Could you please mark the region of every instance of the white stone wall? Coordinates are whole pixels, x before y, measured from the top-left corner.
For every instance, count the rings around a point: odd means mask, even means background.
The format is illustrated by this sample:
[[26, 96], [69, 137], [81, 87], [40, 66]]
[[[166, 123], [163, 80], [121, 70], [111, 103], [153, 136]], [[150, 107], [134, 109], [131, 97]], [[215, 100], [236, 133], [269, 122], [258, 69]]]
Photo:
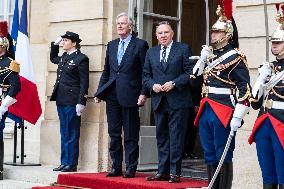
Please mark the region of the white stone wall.
[[[100, 74], [103, 68], [105, 52], [105, 47], [108, 41], [117, 37], [115, 31], [115, 18], [117, 13], [124, 11], [128, 12], [128, 0], [30, 0], [30, 34], [31, 50], [37, 84], [41, 103], [43, 109], [43, 113], [36, 126], [28, 124], [28, 129], [26, 130], [25, 149], [27, 155], [26, 162], [41, 163], [44, 165], [59, 165], [60, 146], [59, 123], [55, 103], [49, 101], [56, 75], [56, 66], [51, 64], [49, 60], [49, 45], [52, 40], [67, 30], [69, 30], [79, 33], [82, 40], [82, 51], [90, 57], [90, 84], [88, 105], [85, 112], [82, 117], [79, 169], [89, 169], [93, 171], [101, 171], [107, 169], [109, 165], [108, 150], [108, 141], [105, 108], [105, 104], [95, 104], [91, 98], [97, 87]], [[240, 48], [247, 56], [248, 62], [251, 69], [251, 84], [255, 81], [257, 74], [256, 68], [265, 60], [265, 34], [264, 17], [262, 0], [234, 0], [234, 16], [238, 26], [240, 41]], [[248, 189], [261, 188], [262, 182], [255, 149], [255, 144], [250, 146], [247, 142], [248, 137], [251, 131], [257, 112], [253, 110], [245, 120], [245, 124], [238, 132], [236, 141], [236, 148], [234, 160], [234, 175], [233, 188]], [[267, 0], [269, 17], [269, 34], [271, 35], [277, 25], [274, 20], [275, 12], [274, 3], [281, 0]], [[12, 161], [13, 143], [13, 138], [7, 138], [5, 141], [5, 161]], [[270, 60], [274, 59], [270, 53]]]
[[[264, 8], [262, 0], [236, 0], [234, 3], [234, 16], [238, 27], [240, 48], [246, 55], [250, 69], [251, 83], [252, 87], [258, 75], [257, 69], [266, 59], [266, 35], [265, 31]], [[252, 109], [245, 119], [245, 124], [238, 132], [236, 139], [236, 147], [234, 161], [234, 172], [233, 189], [249, 189], [262, 188], [262, 180], [261, 173], [257, 158], [255, 143], [249, 145], [247, 141], [253, 127], [254, 122], [256, 119], [258, 112]], [[274, 3], [281, 2], [277, 0], [267, 0], [269, 35], [271, 35], [277, 26], [275, 19], [276, 11]], [[269, 61], [275, 60], [274, 56], [270, 52], [269, 57]]]

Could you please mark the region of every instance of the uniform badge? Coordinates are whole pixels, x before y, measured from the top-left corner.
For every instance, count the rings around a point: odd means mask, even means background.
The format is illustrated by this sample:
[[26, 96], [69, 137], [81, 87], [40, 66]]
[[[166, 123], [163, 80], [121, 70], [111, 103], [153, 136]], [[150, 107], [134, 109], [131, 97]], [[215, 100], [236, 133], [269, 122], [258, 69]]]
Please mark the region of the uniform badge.
[[72, 60], [71, 59], [68, 63], [68, 65], [73, 66], [75, 65], [74, 61]]

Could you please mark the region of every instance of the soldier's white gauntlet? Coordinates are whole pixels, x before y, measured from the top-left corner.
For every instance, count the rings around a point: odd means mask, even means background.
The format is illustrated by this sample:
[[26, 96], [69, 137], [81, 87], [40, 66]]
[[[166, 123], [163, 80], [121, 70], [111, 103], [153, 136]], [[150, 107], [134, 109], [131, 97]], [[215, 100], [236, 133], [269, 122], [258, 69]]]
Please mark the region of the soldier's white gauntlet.
[[205, 62], [204, 62], [199, 59], [195, 65], [193, 69], [193, 75], [198, 76], [202, 75], [205, 67]]
[[265, 83], [268, 77], [270, 77], [272, 73], [272, 69], [269, 63], [267, 62], [265, 62], [262, 67], [258, 69], [259, 73], [259, 75], [255, 83], [253, 88], [252, 89], [252, 94], [253, 98], [257, 99], [259, 100], [263, 94], [264, 93]]
[[237, 102], [233, 115], [233, 117], [230, 123], [231, 131], [237, 131], [238, 128], [242, 126], [241, 125], [242, 120], [247, 113], [249, 112], [250, 108], [251, 107], [238, 103]]
[[193, 69], [193, 75], [198, 76], [202, 75], [206, 64], [208, 60], [213, 58], [214, 56], [214, 55], [211, 48], [209, 46], [205, 45], [203, 45], [202, 48], [200, 55], [200, 57]]
[[1, 121], [2, 117], [5, 113], [6, 112], [8, 111], [8, 107], [16, 102], [17, 100], [8, 95], [2, 100], [0, 108], [0, 119]]

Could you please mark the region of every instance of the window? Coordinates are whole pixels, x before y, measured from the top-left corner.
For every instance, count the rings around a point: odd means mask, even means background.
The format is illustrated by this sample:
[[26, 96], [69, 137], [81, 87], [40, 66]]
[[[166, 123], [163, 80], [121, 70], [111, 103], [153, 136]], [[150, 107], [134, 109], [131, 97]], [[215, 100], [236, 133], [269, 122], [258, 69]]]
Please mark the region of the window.
[[13, 15], [14, 9], [15, 0], [0, 0], [0, 20], [4, 20], [8, 21], [9, 28], [11, 29], [13, 19]]

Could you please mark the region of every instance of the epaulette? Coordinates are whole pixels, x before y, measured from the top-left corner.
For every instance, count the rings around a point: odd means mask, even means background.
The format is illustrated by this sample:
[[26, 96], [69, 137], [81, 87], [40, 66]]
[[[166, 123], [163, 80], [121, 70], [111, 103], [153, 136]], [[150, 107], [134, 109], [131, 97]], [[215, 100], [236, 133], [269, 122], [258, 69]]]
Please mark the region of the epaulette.
[[11, 58], [8, 58], [11, 60], [9, 68], [11, 70], [18, 73], [20, 72], [20, 64], [16, 62], [16, 61]]
[[238, 48], [234, 48], [239, 55], [244, 58], [245, 56], [245, 54]]
[[235, 48], [235, 49], [238, 54], [238, 56], [239, 54], [245, 64], [247, 68], [249, 68], [248, 65], [247, 60], [245, 55], [239, 48]]

